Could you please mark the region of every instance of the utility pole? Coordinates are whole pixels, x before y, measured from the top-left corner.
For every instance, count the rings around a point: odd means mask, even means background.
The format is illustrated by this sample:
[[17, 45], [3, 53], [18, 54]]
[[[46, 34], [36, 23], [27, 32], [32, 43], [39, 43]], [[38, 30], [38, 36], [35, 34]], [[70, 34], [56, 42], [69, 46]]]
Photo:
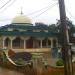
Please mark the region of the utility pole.
[[73, 75], [73, 73], [72, 70], [73, 72], [72, 68], [72, 64], [71, 51], [70, 47], [69, 42], [68, 29], [66, 20], [66, 16], [65, 7], [64, 0], [58, 0], [59, 2], [59, 6], [60, 14], [61, 28], [60, 30], [62, 38], [61, 39], [62, 51], [62, 55], [64, 62], [64, 75]]

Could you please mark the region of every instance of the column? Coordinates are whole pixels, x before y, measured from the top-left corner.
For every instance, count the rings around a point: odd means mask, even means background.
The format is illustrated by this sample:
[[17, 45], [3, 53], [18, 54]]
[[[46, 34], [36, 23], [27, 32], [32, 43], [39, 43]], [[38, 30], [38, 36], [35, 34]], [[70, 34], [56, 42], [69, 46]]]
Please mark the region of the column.
[[26, 40], [24, 38], [24, 49], [26, 49]]
[[48, 38], [46, 42], [46, 47], [48, 47]]
[[33, 39], [33, 48], [35, 48], [35, 41]]
[[11, 43], [10, 44], [10, 48], [13, 49], [13, 40], [17, 37], [10, 37]]
[[41, 42], [40, 46], [42, 49], [42, 40], [40, 40], [40, 44]]
[[11, 40], [11, 50], [12, 48], [12, 38]]
[[56, 47], [58, 47], [58, 39], [56, 39]]
[[42, 42], [44, 39], [44, 37], [37, 37], [37, 40], [40, 40], [40, 48], [42, 48]]
[[49, 39], [51, 40], [51, 48], [53, 48], [53, 38]]
[[4, 37], [3, 39], [3, 49], [4, 47]]
[[24, 40], [24, 49], [26, 49], [26, 40], [27, 40], [31, 37], [25, 37], [23, 38]]

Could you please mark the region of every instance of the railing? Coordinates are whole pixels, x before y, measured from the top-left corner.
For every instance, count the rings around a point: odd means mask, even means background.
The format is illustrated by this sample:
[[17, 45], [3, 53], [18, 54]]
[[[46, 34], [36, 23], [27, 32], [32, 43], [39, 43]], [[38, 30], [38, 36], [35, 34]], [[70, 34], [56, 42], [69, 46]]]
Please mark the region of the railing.
[[13, 51], [18, 52], [37, 52], [35, 53], [44, 52], [50, 52], [51, 50], [51, 48], [33, 48], [29, 49], [12, 49]]

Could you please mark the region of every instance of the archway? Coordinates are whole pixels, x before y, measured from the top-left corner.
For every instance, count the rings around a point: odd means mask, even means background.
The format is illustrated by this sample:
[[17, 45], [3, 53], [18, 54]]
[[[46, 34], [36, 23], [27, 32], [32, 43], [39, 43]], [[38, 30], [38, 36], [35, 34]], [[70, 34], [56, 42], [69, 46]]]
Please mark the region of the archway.
[[54, 47], [58, 46], [56, 44], [56, 39], [53, 39], [53, 47]]
[[47, 47], [47, 41], [46, 37], [43, 41], [42, 39], [42, 47]]
[[23, 41], [20, 37], [16, 37], [12, 42], [13, 49], [14, 48], [24, 48], [24, 39]]
[[31, 37], [27, 40], [26, 41], [26, 48], [33, 48], [33, 39], [34, 41], [33, 37]]
[[7, 37], [4, 41], [4, 46], [6, 47], [10, 47], [10, 42], [12, 41], [8, 38]]

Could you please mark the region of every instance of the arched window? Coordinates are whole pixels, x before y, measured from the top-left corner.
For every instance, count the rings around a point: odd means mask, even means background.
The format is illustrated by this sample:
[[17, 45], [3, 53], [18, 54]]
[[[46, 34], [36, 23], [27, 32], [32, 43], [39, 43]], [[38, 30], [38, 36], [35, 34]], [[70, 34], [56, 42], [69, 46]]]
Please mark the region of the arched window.
[[53, 47], [56, 47], [56, 39], [53, 39]]
[[34, 38], [32, 37], [31, 37], [27, 40], [26, 41], [26, 48], [33, 48], [33, 42]]
[[6, 38], [4, 42], [4, 46], [7, 47], [10, 45], [10, 39], [8, 38]]
[[48, 47], [51, 47], [51, 40], [48, 40]]
[[24, 46], [24, 44], [23, 46], [24, 42], [20, 37], [16, 37], [12, 42], [13, 47], [18, 47], [19, 48]]
[[47, 39], [44, 39], [42, 42], [42, 46], [45, 47], [46, 47]]

